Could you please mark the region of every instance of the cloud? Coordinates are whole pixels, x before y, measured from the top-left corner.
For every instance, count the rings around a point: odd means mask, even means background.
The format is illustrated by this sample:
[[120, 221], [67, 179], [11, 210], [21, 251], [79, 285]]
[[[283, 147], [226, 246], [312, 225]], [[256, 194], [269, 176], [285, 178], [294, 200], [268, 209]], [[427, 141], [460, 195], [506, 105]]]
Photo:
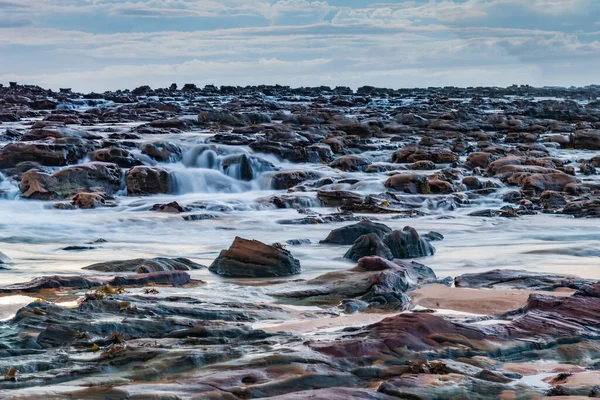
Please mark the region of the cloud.
[[[368, 83], [395, 86], [450, 84], [557, 83], [591, 83], [596, 79], [593, 65], [600, 62], [600, 48], [597, 22], [600, 18], [600, 2], [588, 0], [422, 0], [376, 3], [354, 0], [259, 0], [252, 2], [244, 0], [66, 0], [55, 1], [21, 0], [18, 7], [8, 8], [13, 2], [0, 0], [0, 9], [8, 9], [0, 19], [0, 49], [6, 62], [0, 64], [0, 76], [52, 86], [69, 85], [84, 90], [148, 84], [155, 86], [188, 80], [197, 83], [243, 84], [247, 83], [340, 84], [355, 86]], [[53, 61], [40, 66], [35, 63], [43, 49], [44, 58]], [[28, 73], [16, 73], [22, 70], [26, 64]]]

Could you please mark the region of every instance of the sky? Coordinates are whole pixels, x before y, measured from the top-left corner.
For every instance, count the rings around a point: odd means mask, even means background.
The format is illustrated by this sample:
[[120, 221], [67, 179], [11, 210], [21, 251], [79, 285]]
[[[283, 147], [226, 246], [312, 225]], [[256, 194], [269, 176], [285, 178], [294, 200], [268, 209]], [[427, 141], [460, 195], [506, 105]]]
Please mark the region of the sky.
[[406, 0], [378, 2], [355, 0], [0, 0], [0, 84], [14, 81], [51, 88], [70, 87], [78, 91], [106, 91], [148, 85], [155, 88], [184, 83], [228, 85], [279, 84], [296, 87], [325, 85], [358, 87], [364, 85], [393, 88], [439, 86], [507, 86], [514, 84], [577, 86], [600, 83], [600, 0]]

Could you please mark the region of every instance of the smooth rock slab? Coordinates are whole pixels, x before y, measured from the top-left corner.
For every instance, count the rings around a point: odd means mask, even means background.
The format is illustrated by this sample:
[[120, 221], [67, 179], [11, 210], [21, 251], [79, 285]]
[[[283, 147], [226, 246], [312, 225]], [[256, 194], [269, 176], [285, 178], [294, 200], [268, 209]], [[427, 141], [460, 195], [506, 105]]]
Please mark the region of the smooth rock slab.
[[210, 271], [219, 275], [230, 277], [252, 278], [269, 277], [277, 277], [293, 275], [301, 272], [300, 262], [292, 256], [290, 252], [282, 247], [270, 246], [255, 240], [249, 240], [238, 237], [236, 237], [229, 249], [223, 250], [209, 268]]
[[33, 293], [48, 289], [87, 289], [104, 285], [119, 286], [142, 286], [150, 283], [167, 285], [180, 286], [185, 284], [191, 281], [189, 273], [181, 271], [164, 271], [145, 274], [140, 274], [128, 276], [118, 276], [111, 279], [106, 279], [101, 277], [81, 276], [59, 276], [59, 275], [39, 277], [28, 282], [15, 284], [0, 288], [0, 293]]
[[128, 260], [112, 261], [94, 264], [83, 268], [83, 269], [107, 272], [126, 272], [147, 273], [163, 271], [179, 271], [194, 270], [203, 268], [205, 267], [201, 265], [184, 258], [176, 258], [172, 259], [159, 257], [160, 258], [148, 259], [136, 259]]

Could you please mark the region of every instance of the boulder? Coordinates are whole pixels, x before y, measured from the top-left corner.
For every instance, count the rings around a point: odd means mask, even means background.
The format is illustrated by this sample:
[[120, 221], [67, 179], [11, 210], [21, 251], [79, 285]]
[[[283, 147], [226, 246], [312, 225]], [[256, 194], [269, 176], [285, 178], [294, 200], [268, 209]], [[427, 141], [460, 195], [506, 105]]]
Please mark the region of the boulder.
[[219, 275], [237, 278], [253, 278], [276, 277], [288, 276], [298, 274], [301, 272], [300, 262], [291, 255], [291, 253], [280, 245], [271, 246], [255, 240], [249, 240], [238, 237], [236, 237], [229, 249], [222, 251], [209, 268], [210, 271]]
[[333, 244], [350, 245], [352, 244], [363, 235], [374, 234], [381, 238], [382, 238], [393, 230], [386, 225], [379, 223], [373, 222], [369, 220], [364, 220], [355, 224], [336, 229], [330, 232], [326, 239], [322, 240], [321, 243]]
[[394, 258], [392, 253], [388, 246], [383, 241], [380, 236], [374, 233], [362, 235], [355, 241], [353, 245], [344, 256], [344, 258], [354, 260], [352, 261], [357, 261], [362, 258], [368, 256], [377, 256], [386, 259], [391, 260]]
[[573, 148], [577, 149], [596, 150], [600, 150], [600, 130], [595, 130], [593, 131], [577, 131], [571, 136], [572, 144]]
[[76, 162], [85, 156], [85, 150], [80, 147], [66, 144], [30, 143], [20, 143], [7, 143], [0, 151], [0, 168], [6, 168], [13, 167], [22, 162], [36, 162], [45, 166], [65, 166]]
[[57, 194], [62, 197], [68, 197], [81, 192], [114, 194], [120, 189], [122, 176], [122, 172], [118, 165], [110, 163], [94, 162], [85, 164], [73, 165], [58, 171], [52, 175], [58, 180]]
[[164, 194], [174, 193], [175, 187], [175, 183], [173, 178], [168, 171], [160, 167], [137, 166], [129, 170], [126, 175], [127, 194], [130, 196], [144, 196], [163, 193]]
[[411, 194], [427, 194], [431, 193], [431, 190], [428, 179], [426, 175], [412, 174], [397, 174], [390, 177], [385, 181], [384, 185], [389, 188]]
[[426, 240], [420, 237], [417, 231], [413, 228], [409, 226], [405, 226], [402, 231], [396, 230], [390, 233], [384, 237], [383, 241], [391, 251], [394, 258], [402, 259], [423, 257], [427, 256], [431, 256], [435, 254], [435, 248]]

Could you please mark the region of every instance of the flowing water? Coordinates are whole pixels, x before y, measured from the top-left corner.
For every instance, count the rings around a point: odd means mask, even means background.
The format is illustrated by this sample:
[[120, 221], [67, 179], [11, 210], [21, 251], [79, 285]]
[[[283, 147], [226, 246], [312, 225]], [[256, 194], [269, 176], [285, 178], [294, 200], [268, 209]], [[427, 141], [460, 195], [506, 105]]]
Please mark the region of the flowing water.
[[[292, 164], [264, 154], [257, 155], [250, 148], [209, 144], [210, 132], [196, 133], [175, 136], [146, 135], [142, 141], [168, 140], [186, 149], [181, 162], [158, 164], [175, 173], [178, 194], [146, 197], [119, 196], [117, 207], [91, 210], [57, 210], [48, 202], [24, 200], [18, 197], [18, 183], [0, 175], [0, 250], [13, 260], [8, 269], [0, 270], [0, 283], [6, 284], [24, 281], [46, 274], [78, 274], [85, 265], [104, 261], [145, 257], [185, 257], [209, 266], [222, 249], [228, 248], [235, 236], [259, 240], [266, 243], [282, 242], [292, 239], [310, 239], [310, 244], [288, 247], [301, 262], [303, 270], [302, 278], [310, 278], [328, 271], [350, 267], [354, 264], [342, 258], [348, 246], [319, 245], [330, 231], [349, 223], [295, 225], [282, 225], [277, 221], [303, 217], [294, 209], [275, 209], [259, 199], [286, 192], [272, 190], [271, 178], [275, 169], [312, 171], [323, 177], [332, 176], [354, 178], [356, 183], [336, 184], [332, 189], [350, 190], [365, 194], [383, 192], [386, 175], [341, 172], [320, 164]], [[465, 207], [432, 207], [431, 203], [422, 204], [427, 216], [400, 220], [393, 215], [371, 215], [397, 230], [409, 225], [424, 233], [432, 230], [444, 234], [445, 240], [435, 243], [436, 255], [419, 261], [432, 267], [440, 277], [499, 268], [513, 268], [537, 271], [578, 274], [583, 277], [600, 279], [600, 233], [594, 220], [545, 215], [536, 215], [513, 219], [473, 217], [466, 215], [476, 210], [502, 207], [502, 190], [488, 197], [478, 198]], [[194, 207], [194, 214], [208, 214], [215, 218], [185, 222], [181, 215], [148, 211], [152, 204], [172, 202]], [[218, 290], [231, 282], [203, 270], [192, 274], [210, 283], [204, 291]], [[235, 165], [228, 167], [230, 159], [243, 156], [251, 160], [253, 175], [250, 180], [243, 180], [242, 173]], [[334, 213], [334, 208], [319, 208], [315, 192], [305, 192], [304, 205], [320, 213]], [[590, 154], [555, 149], [554, 155], [574, 161]], [[389, 151], [368, 153], [374, 161], [389, 160]], [[66, 246], [92, 246], [90, 251], [64, 251]], [[104, 243], [88, 244], [102, 238]], [[126, 130], [131, 125], [116, 126]]]

